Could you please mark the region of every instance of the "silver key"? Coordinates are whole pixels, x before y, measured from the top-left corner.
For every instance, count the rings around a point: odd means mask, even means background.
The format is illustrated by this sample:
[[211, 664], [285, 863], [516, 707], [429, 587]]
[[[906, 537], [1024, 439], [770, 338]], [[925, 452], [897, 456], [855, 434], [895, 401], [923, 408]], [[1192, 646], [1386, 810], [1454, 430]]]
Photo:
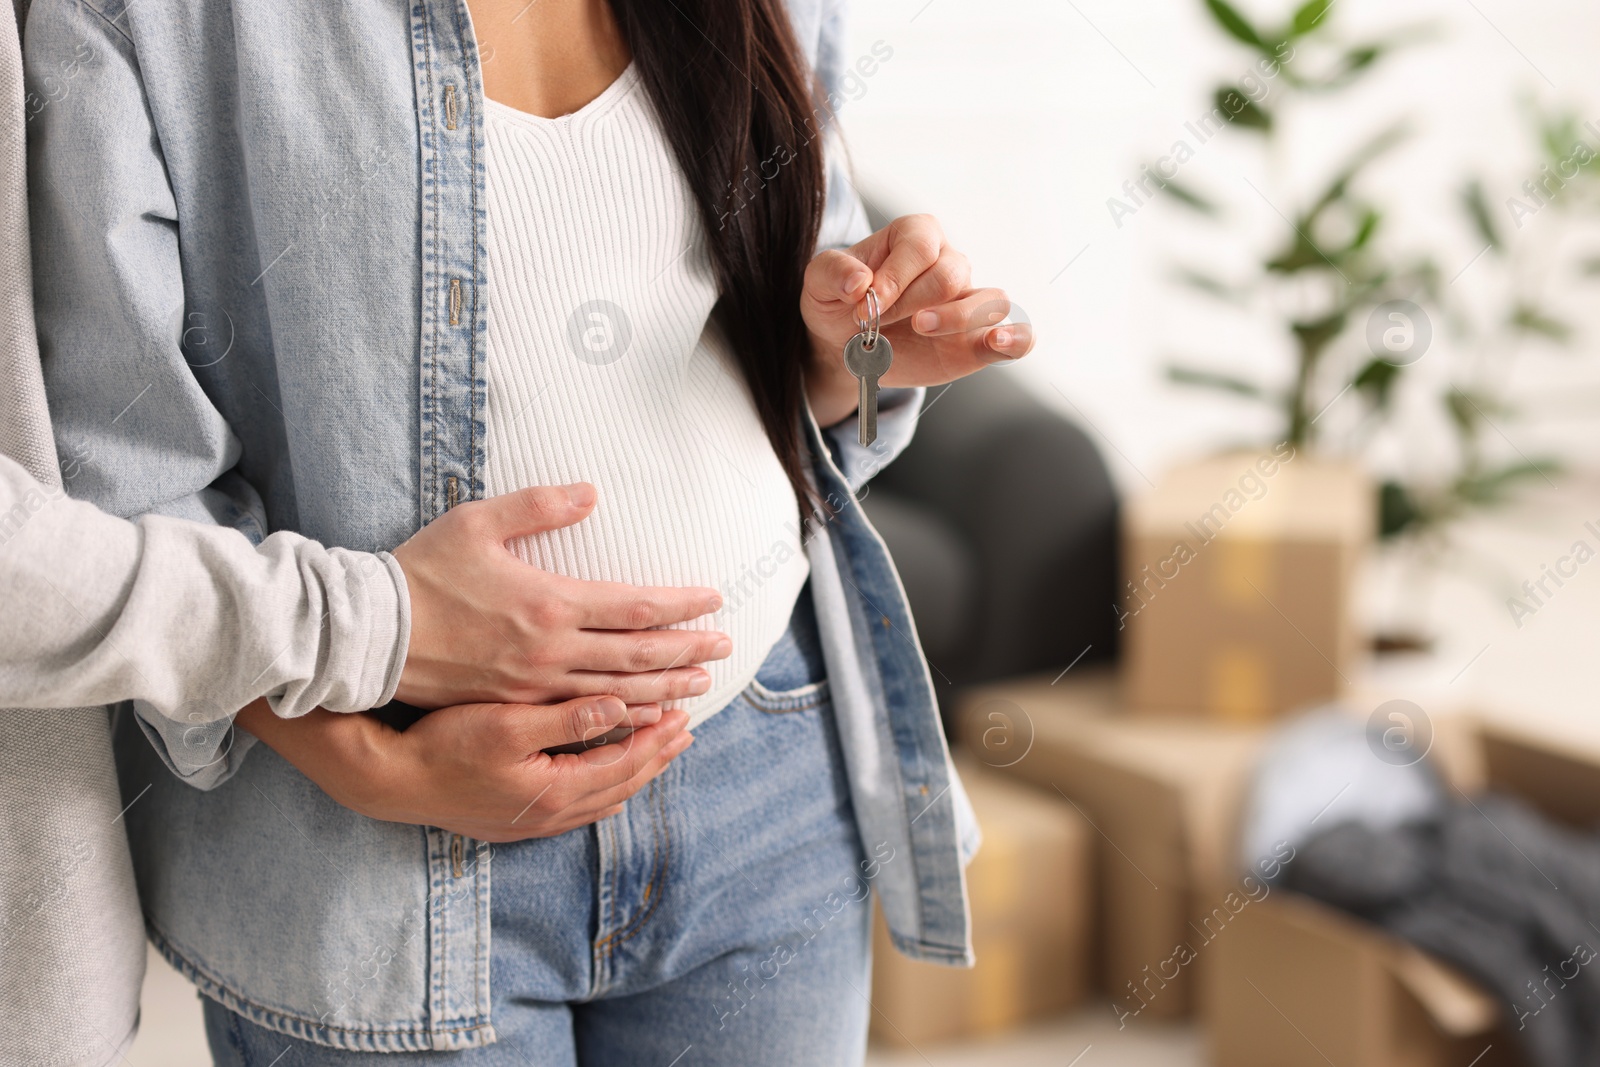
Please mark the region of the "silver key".
[[859, 411], [860, 443], [864, 446], [872, 444], [876, 438], [879, 380], [890, 368], [892, 361], [892, 348], [890, 342], [880, 334], [870, 349], [866, 346], [867, 334], [863, 332], [855, 335], [845, 344], [844, 361], [847, 370], [859, 379], [860, 387]]
[[865, 298], [870, 318], [866, 321], [857, 320], [861, 331], [846, 342], [843, 356], [845, 367], [860, 381], [859, 418], [859, 441], [864, 446], [872, 444], [877, 435], [878, 382], [891, 366], [893, 357], [892, 346], [880, 332], [881, 308], [875, 289], [869, 286]]

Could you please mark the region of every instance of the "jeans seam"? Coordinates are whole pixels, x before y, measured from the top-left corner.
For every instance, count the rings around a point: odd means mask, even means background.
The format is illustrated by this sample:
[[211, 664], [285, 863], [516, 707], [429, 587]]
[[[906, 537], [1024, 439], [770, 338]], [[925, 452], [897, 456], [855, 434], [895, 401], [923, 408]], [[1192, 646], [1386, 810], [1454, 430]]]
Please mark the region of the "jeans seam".
[[[598, 871], [595, 883], [597, 899], [603, 899], [603, 911], [597, 906], [597, 924], [593, 942], [590, 947], [592, 972], [588, 998], [593, 999], [611, 984], [609, 943], [615, 935], [620, 858], [620, 849], [617, 844], [616, 820], [622, 818], [620, 813], [596, 824], [596, 846], [602, 865], [609, 863], [609, 879], [603, 869]], [[610, 892], [602, 893], [602, 886], [609, 882]]]
[[236, 1013], [229, 1011], [229, 1039], [242, 1067], [251, 1067], [241, 1027], [242, 1017]]
[[[620, 895], [620, 869], [622, 862], [622, 852], [617, 821], [609, 823], [611, 863], [611, 891], [608, 898], [607, 933], [601, 940], [602, 945], [610, 939], [618, 925], [618, 912]], [[620, 814], [613, 819], [622, 817]]]
[[[664, 786], [658, 790], [656, 785], [662, 780], [658, 778], [650, 783], [651, 816], [654, 842], [650, 877], [646, 884], [648, 888], [660, 882], [661, 890], [650, 893], [650, 900], [642, 911], [636, 915], [622, 928], [608, 935], [601, 943], [606, 956], [611, 956], [619, 945], [624, 944], [642, 931], [664, 896], [671, 852], [670, 821], [667, 816]], [[655, 800], [659, 795], [661, 809], [658, 816]]]
[[[654, 805], [658, 779], [653, 779], [648, 785], [647, 799], [652, 831], [652, 849], [651, 878], [646, 882], [647, 889], [653, 885], [656, 862], [660, 847], [660, 833]], [[620, 921], [615, 918], [618, 896], [614, 891], [613, 898], [613, 911], [614, 917], [608, 933], [599, 942], [600, 946], [609, 957], [618, 941], [619, 936], [637, 921], [637, 914]]]

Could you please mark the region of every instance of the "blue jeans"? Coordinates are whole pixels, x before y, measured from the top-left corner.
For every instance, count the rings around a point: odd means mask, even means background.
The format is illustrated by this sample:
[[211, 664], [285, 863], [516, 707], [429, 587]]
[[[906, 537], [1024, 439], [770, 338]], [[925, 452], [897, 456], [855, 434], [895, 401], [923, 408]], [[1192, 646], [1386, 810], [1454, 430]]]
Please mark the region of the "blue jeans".
[[878, 865], [864, 854], [853, 816], [809, 594], [805, 591], [788, 630], [743, 694], [696, 729], [696, 743], [616, 816], [561, 836], [494, 847], [491, 962], [495, 1045], [460, 1052], [372, 1053], [337, 1051], [264, 1029], [208, 999], [205, 1006], [209, 1042], [218, 1067], [353, 1067], [363, 1064], [453, 1063], [463, 1067], [668, 1066], [774, 1063], [839, 1067], [863, 1061], [869, 1006], [871, 882]]

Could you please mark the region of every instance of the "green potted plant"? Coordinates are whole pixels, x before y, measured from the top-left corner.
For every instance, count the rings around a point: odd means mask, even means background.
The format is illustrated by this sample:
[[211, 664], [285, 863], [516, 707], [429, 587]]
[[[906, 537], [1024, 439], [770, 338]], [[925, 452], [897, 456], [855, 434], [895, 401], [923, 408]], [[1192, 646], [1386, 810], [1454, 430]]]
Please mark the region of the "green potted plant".
[[[1272, 442], [1287, 441], [1305, 455], [1367, 458], [1373, 441], [1402, 417], [1395, 401], [1409, 369], [1429, 351], [1436, 329], [1446, 329], [1470, 357], [1458, 360], [1436, 402], [1454, 435], [1453, 467], [1447, 475], [1398, 469], [1376, 472], [1380, 536], [1393, 550], [1438, 562], [1450, 548], [1449, 526], [1475, 509], [1501, 504], [1523, 483], [1554, 477], [1560, 466], [1548, 457], [1505, 453], [1503, 427], [1518, 415], [1494, 384], [1522, 340], [1531, 335], [1565, 343], [1572, 329], [1542, 307], [1529, 270], [1531, 256], [1513, 251], [1480, 181], [1467, 183], [1460, 197], [1465, 219], [1484, 242], [1484, 256], [1510, 275], [1504, 308], [1454, 307], [1434, 255], [1395, 249], [1383, 239], [1390, 210], [1368, 189], [1367, 170], [1409, 135], [1404, 119], [1380, 121], [1308, 195], [1270, 180], [1226, 199], [1181, 179], [1170, 159], [1144, 171], [1171, 200], [1216, 227], [1238, 220], [1269, 225], [1273, 236], [1248, 272], [1228, 277], [1189, 263], [1174, 268], [1176, 282], [1278, 326], [1294, 359], [1282, 385], [1237, 370], [1225, 357], [1189, 355], [1169, 362], [1166, 375], [1175, 383], [1229, 394], [1276, 414]], [[1211, 116], [1272, 160], [1304, 102], [1330, 99], [1358, 85], [1394, 52], [1429, 38], [1426, 28], [1402, 27], [1370, 40], [1347, 40], [1332, 27], [1331, 0], [1308, 0], [1271, 27], [1251, 20], [1225, 0], [1201, 0], [1213, 23], [1251, 58], [1247, 74], [1215, 88]], [[1600, 192], [1596, 154], [1574, 162], [1577, 122], [1565, 114], [1540, 117], [1541, 152], [1561, 183], [1541, 182], [1536, 211], [1567, 208]], [[1415, 620], [1391, 620], [1374, 639], [1379, 648], [1427, 646], [1428, 637]], [[1326, 422], [1322, 418], [1336, 404], [1360, 406]], [[1588, 267], [1600, 275], [1600, 258]]]

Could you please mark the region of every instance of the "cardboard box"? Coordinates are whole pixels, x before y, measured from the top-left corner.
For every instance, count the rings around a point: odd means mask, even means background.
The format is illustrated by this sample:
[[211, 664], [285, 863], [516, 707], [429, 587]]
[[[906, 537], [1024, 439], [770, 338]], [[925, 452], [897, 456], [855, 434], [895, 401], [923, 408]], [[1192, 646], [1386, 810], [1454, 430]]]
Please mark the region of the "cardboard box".
[[[1207, 958], [1205, 1013], [1216, 1067], [1322, 1067], [1329, 1062], [1370, 1067], [1498, 1067], [1523, 1063], [1500, 1001], [1454, 969], [1376, 928], [1312, 900], [1276, 891], [1272, 896], [1246, 910]], [[1554, 820], [1587, 829], [1600, 821], [1600, 749], [1579, 748], [1507, 725], [1485, 723], [1474, 730], [1476, 756], [1465, 759], [1460, 752], [1436, 765], [1452, 784], [1470, 794], [1476, 784], [1520, 797]]]
[[965, 969], [909, 960], [893, 949], [880, 913], [875, 919], [872, 1038], [888, 1045], [911, 1047], [954, 1038], [980, 1036], [1060, 1013], [1081, 1001], [1089, 991], [1093, 831], [1079, 813], [1053, 793], [1049, 795], [964, 760], [957, 763], [985, 836], [984, 845], [967, 871], [977, 966]]
[[1208, 957], [1206, 1018], [1214, 1067], [1322, 1067], [1329, 1063], [1365, 1067], [1499, 1067], [1517, 1063], [1509, 1034], [1503, 1034], [1499, 1001], [1453, 969], [1375, 928], [1313, 900], [1278, 892], [1244, 911]]
[[1375, 529], [1375, 491], [1365, 474], [1352, 465], [1297, 456], [1286, 446], [1256, 454], [1230, 454], [1172, 470], [1153, 491], [1133, 498], [1124, 510], [1124, 583], [1121, 613], [1128, 701], [1135, 709], [1210, 716], [1232, 722], [1258, 722], [1335, 697], [1353, 674], [1361, 651], [1351, 612], [1355, 571]]
[[1090, 820], [1096, 843], [1100, 909], [1099, 984], [1121, 1010], [1147, 1019], [1183, 1017], [1196, 1008], [1197, 968], [1180, 965], [1172, 978], [1152, 977], [1179, 945], [1191, 940], [1224, 897], [1206, 888], [1224, 884], [1233, 872], [1239, 814], [1249, 776], [1265, 734], [1262, 729], [1194, 719], [1161, 720], [1120, 715], [1116, 678], [1110, 674], [1077, 669], [1054, 683], [1046, 677], [976, 688], [957, 698], [955, 732], [978, 759], [1068, 799]]

